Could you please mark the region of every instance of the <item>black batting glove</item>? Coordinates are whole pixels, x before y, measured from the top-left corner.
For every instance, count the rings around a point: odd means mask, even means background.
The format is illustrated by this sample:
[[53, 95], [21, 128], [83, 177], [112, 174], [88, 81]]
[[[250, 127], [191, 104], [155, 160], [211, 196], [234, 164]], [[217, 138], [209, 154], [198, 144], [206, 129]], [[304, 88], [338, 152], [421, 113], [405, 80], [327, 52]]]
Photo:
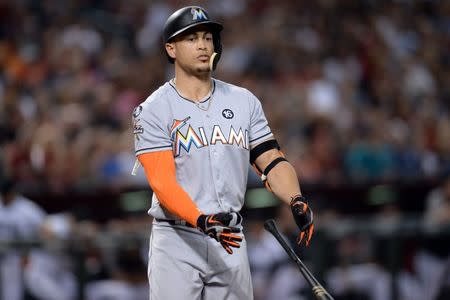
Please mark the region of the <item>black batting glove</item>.
[[241, 229], [237, 226], [241, 223], [242, 219], [241, 215], [235, 211], [231, 213], [222, 213], [207, 215], [200, 215], [197, 221], [197, 226], [202, 232], [211, 237], [221, 244], [223, 248], [228, 252], [226, 253], [232, 254], [233, 252], [231, 248], [240, 248], [240, 242], [242, 241], [242, 237], [236, 234], [241, 233]]
[[296, 223], [300, 231], [299, 235], [296, 242], [300, 245], [304, 240], [307, 247], [309, 244], [314, 231], [313, 217], [313, 213], [305, 197], [299, 195], [292, 198], [290, 205], [293, 216]]

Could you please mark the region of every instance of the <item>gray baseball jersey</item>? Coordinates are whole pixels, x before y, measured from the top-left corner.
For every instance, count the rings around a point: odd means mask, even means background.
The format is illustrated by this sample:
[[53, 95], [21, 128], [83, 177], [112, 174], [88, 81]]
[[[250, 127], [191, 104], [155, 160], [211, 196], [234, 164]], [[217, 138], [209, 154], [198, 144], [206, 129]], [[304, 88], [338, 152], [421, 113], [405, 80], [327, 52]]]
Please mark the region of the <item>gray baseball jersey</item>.
[[[153, 93], [140, 105], [134, 110], [133, 115], [136, 155], [155, 151], [172, 150], [175, 160], [177, 181], [190, 196], [204, 214], [209, 214], [227, 211], [238, 211], [242, 208], [246, 187], [249, 162], [250, 149], [261, 142], [273, 138], [259, 100], [250, 92], [246, 89], [213, 79], [213, 87], [211, 93], [197, 103], [185, 98], [178, 93], [172, 80], [166, 83]], [[152, 205], [148, 213], [156, 218], [169, 219], [177, 219], [160, 205], [157, 196], [153, 194]]]
[[[6, 206], [0, 195], [0, 241], [26, 241], [37, 237], [38, 231], [44, 220], [46, 214], [40, 207], [30, 200], [20, 195], [16, 195], [13, 201]], [[17, 300], [23, 299], [22, 260], [22, 253], [15, 248], [10, 249], [6, 248], [6, 251], [0, 250], [0, 299]]]

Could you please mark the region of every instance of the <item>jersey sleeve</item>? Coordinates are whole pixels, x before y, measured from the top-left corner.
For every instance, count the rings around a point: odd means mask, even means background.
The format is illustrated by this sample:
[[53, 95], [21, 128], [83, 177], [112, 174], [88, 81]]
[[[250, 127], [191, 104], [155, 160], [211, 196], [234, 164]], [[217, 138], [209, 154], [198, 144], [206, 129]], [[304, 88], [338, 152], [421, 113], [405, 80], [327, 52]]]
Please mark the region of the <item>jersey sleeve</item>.
[[164, 112], [159, 110], [157, 106], [144, 103], [135, 108], [133, 112], [133, 130], [135, 145], [135, 155], [137, 156], [144, 153], [166, 150], [172, 150], [172, 142], [165, 122], [163, 118], [165, 114]]
[[249, 137], [250, 148], [252, 148], [260, 143], [273, 137], [273, 135], [267, 121], [260, 102], [253, 94], [249, 92], [250, 96], [251, 114]]

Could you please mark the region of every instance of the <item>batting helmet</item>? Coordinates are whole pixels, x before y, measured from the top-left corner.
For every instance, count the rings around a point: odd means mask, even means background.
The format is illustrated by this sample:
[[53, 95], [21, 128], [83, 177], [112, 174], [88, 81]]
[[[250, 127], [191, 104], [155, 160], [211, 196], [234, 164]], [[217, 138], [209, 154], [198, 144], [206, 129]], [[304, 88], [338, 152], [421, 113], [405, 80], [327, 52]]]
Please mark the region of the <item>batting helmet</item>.
[[[206, 10], [198, 6], [188, 6], [175, 11], [167, 20], [164, 26], [163, 35], [164, 44], [170, 42], [173, 38], [194, 27], [200, 25], [204, 25], [208, 27], [213, 35], [214, 52], [217, 54], [213, 57], [212, 70], [214, 70], [221, 55], [222, 50], [222, 46], [220, 38], [220, 33], [224, 27], [219, 23], [211, 21]], [[172, 58], [166, 53], [168, 57], [169, 62], [174, 63], [174, 59]]]

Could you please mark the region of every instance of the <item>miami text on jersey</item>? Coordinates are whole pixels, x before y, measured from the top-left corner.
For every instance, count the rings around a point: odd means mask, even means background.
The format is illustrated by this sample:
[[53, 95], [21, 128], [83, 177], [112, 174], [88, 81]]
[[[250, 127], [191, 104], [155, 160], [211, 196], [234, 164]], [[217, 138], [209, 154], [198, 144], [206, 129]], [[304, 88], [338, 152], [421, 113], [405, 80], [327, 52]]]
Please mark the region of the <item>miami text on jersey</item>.
[[237, 146], [249, 150], [248, 130], [243, 131], [240, 127], [237, 131], [230, 124], [228, 134], [224, 134], [224, 132], [219, 125], [214, 125], [212, 128], [210, 138], [208, 139], [204, 127], [199, 127], [197, 133], [189, 123], [187, 130], [182, 133], [182, 129], [190, 118], [190, 116], [182, 120], [174, 120], [171, 129], [171, 138], [173, 145], [174, 156], [176, 157], [180, 155], [182, 149], [189, 153], [193, 144], [198, 148], [204, 147], [210, 145], [215, 145], [218, 143], [229, 145], [235, 145]]

